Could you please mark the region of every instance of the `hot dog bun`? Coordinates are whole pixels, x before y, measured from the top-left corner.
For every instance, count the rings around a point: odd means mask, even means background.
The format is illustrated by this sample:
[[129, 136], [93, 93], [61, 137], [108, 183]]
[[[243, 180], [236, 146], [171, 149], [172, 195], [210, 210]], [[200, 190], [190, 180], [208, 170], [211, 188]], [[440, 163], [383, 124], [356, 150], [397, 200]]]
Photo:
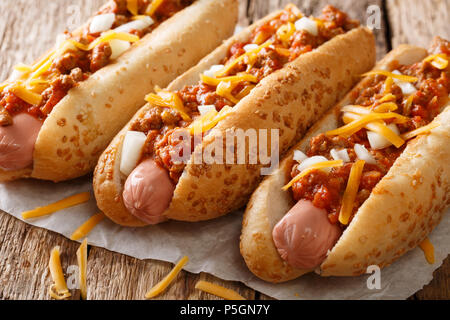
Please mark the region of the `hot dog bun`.
[[163, 23], [113, 63], [93, 74], [90, 78], [71, 90], [67, 96], [56, 106], [45, 121], [40, 132], [35, 146], [33, 167], [15, 172], [0, 170], [0, 181], [29, 177], [46, 180], [59, 181], [70, 179], [84, 175], [93, 170], [100, 155], [114, 136], [143, 104], [143, 96], [153, 90], [155, 85], [166, 86], [169, 82], [195, 64], [204, 56], [220, 44], [222, 40], [232, 34], [237, 18], [237, 0], [199, 0]]
[[[332, 105], [338, 101], [355, 83], [359, 74], [368, 70], [374, 64], [375, 56], [374, 38], [369, 29], [358, 28], [331, 40], [312, 52], [305, 54], [281, 69], [263, 79], [250, 94], [233, 107], [233, 113], [215, 127], [213, 131], [223, 138], [227, 130], [242, 129], [280, 129], [280, 151], [284, 152], [297, 139]], [[188, 221], [201, 221], [215, 218], [244, 206], [250, 194], [260, 181], [260, 170], [263, 165], [247, 165], [193, 164], [195, 155], [214, 142], [214, 134], [209, 134], [194, 151], [177, 185], [169, 208], [164, 214], [170, 219]], [[119, 171], [120, 154], [125, 134], [131, 128], [131, 121], [116, 137], [101, 157], [94, 174], [94, 189], [99, 208], [116, 223], [127, 226], [140, 226], [146, 224], [131, 215], [124, 207], [122, 197], [124, 179]], [[231, 45], [238, 41], [245, 41], [255, 29], [277, 16], [277, 12], [255, 23], [227, 41], [204, 59], [197, 65], [168, 85], [168, 91], [180, 90], [184, 85], [196, 84], [200, 73], [221, 62]], [[136, 114], [134, 119], [139, 118], [151, 107], [147, 104]]]
[[[441, 147], [450, 143], [450, 110], [448, 106], [435, 121], [441, 123], [440, 127], [433, 129], [429, 135], [419, 137], [410, 142], [389, 172], [378, 184], [369, 198], [360, 208], [353, 220], [321, 266], [316, 272], [324, 276], [351, 276], [364, 274], [368, 265], [386, 266], [419, 244], [439, 222], [442, 217], [444, 208], [449, 204], [450, 170], [447, 164], [450, 159], [450, 149]], [[282, 191], [282, 187], [290, 180], [290, 171], [294, 150], [305, 151], [311, 138], [318, 134], [337, 128], [341, 107], [349, 104], [353, 93], [364, 87], [368, 80], [363, 80], [334, 108], [328, 112], [286, 156], [275, 173], [265, 179], [253, 194], [244, 215], [240, 246], [241, 253], [249, 269], [257, 276], [266, 281], [276, 283], [288, 281], [315, 270], [295, 269], [286, 263], [279, 255], [273, 241], [272, 234], [274, 227], [292, 207], [294, 203], [289, 192]], [[390, 53], [376, 66], [376, 70], [392, 70], [394, 63], [411, 64], [420, 61], [428, 55], [425, 49], [406, 45], [402, 45]]]

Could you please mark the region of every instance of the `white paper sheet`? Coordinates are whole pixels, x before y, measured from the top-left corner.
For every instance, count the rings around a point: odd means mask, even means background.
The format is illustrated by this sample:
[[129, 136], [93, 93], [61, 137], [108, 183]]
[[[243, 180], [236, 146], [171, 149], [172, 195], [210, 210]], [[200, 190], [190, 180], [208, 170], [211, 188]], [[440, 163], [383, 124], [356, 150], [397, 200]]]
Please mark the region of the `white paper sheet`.
[[[311, 274], [287, 283], [274, 285], [266, 283], [258, 279], [249, 272], [239, 252], [239, 239], [241, 228], [242, 211], [211, 221], [198, 223], [169, 222], [160, 225], [143, 228], [122, 228], [105, 219], [88, 236], [89, 244], [105, 248], [117, 252], [141, 259], [155, 259], [176, 262], [186, 254], [190, 259], [185, 269], [193, 273], [206, 272], [226, 280], [240, 281], [251, 288], [278, 299], [406, 299], [432, 280], [432, 272], [439, 267], [450, 252], [450, 217], [447, 213], [441, 223], [429, 237], [436, 248], [436, 263], [430, 266], [426, 261], [423, 253], [419, 248], [411, 251], [391, 266], [381, 271], [381, 290], [368, 290], [367, 285], [368, 275], [355, 278], [324, 278]], [[42, 206], [80, 192], [92, 191], [91, 179], [87, 177], [68, 182], [56, 184], [31, 180], [23, 180], [0, 185], [0, 209], [5, 211], [20, 219], [23, 211]], [[30, 224], [48, 229], [69, 237], [74, 230], [98, 210], [93, 199], [90, 202], [58, 212], [50, 216], [26, 221]]]

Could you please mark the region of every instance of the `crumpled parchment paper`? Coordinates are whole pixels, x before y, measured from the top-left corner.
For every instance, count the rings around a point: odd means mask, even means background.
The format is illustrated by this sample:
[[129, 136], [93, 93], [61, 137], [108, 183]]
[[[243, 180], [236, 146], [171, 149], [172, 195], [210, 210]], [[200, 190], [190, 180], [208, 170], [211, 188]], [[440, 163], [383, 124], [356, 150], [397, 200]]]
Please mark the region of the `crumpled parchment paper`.
[[[269, 284], [253, 276], [246, 266], [239, 252], [239, 238], [241, 230], [242, 210], [215, 220], [198, 223], [169, 222], [160, 225], [143, 228], [124, 228], [116, 225], [107, 219], [101, 222], [88, 236], [89, 244], [141, 259], [156, 259], [175, 263], [185, 254], [191, 259], [184, 269], [193, 273], [206, 272], [226, 280], [240, 281], [258, 291], [278, 299], [406, 299], [432, 280], [432, 273], [439, 267], [450, 252], [450, 217], [447, 212], [441, 223], [429, 237], [435, 247], [436, 261], [434, 265], [427, 264], [422, 251], [417, 247], [391, 266], [381, 271], [381, 289], [368, 289], [367, 283], [370, 275], [351, 278], [323, 278], [314, 274], [307, 275], [299, 279], [283, 284]], [[92, 190], [90, 176], [72, 181], [56, 184], [49, 182], [30, 180], [23, 180], [0, 185], [0, 209], [22, 220], [21, 213], [39, 206], [43, 206], [77, 193]], [[87, 203], [58, 212], [46, 217], [26, 221], [27, 223], [57, 232], [67, 237], [92, 215], [98, 212], [93, 195], [91, 200]]]

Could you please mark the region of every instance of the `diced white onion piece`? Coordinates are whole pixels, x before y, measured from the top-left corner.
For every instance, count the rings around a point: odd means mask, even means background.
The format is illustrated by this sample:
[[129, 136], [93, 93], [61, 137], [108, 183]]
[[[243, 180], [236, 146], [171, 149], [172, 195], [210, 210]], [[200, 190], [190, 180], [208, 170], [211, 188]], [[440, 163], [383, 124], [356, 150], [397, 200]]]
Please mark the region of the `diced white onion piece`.
[[111, 45], [112, 54], [110, 58], [112, 60], [116, 59], [131, 47], [131, 44], [127, 41], [116, 39], [114, 39], [109, 41], [110, 47]]
[[245, 51], [246, 52], [247, 52], [257, 49], [259, 46], [256, 44], [248, 44], [243, 47], [243, 48]]
[[[392, 143], [384, 137], [378, 133], [370, 131], [368, 131], [367, 134], [370, 145], [373, 150], [380, 150], [388, 147], [392, 145]], [[400, 132], [396, 125], [397, 124], [390, 124], [386, 126], [399, 136]]]
[[[328, 161], [328, 159], [322, 156], [314, 156], [309, 158], [308, 158], [300, 163], [297, 169], [301, 172], [306, 169], [315, 164], [322, 162]], [[327, 171], [332, 170], [329, 168], [323, 169]]]
[[147, 16], [144, 18], [132, 21], [128, 23], [122, 25], [115, 29], [114, 31], [119, 32], [123, 32], [128, 33], [132, 31], [133, 30], [142, 30], [154, 24], [154, 20], [151, 17]]
[[295, 27], [297, 31], [305, 30], [314, 36], [317, 36], [318, 34], [318, 30], [317, 23], [314, 21], [306, 17], [302, 17], [302, 18], [296, 21], [295, 23]]
[[363, 160], [367, 163], [370, 164], [375, 164], [377, 163], [373, 156], [372, 155], [365, 147], [365, 146], [359, 144], [355, 144], [354, 150], [358, 158], [358, 159]]
[[111, 29], [115, 21], [115, 14], [113, 13], [106, 13], [108, 14], [103, 14], [95, 16], [92, 20], [89, 27], [89, 32], [93, 34], [102, 32], [107, 31]]
[[334, 160], [341, 160], [345, 162], [345, 163], [350, 162], [350, 157], [349, 157], [347, 149], [338, 150], [336, 149], [332, 149], [330, 152]]
[[304, 161], [308, 158], [303, 152], [299, 150], [295, 150], [294, 153], [294, 155], [293, 160], [298, 162], [300, 163]]
[[199, 111], [201, 116], [205, 115], [206, 114], [212, 110], [216, 110], [216, 109], [215, 105], [202, 105], [198, 106], [198, 108]]
[[209, 68], [211, 69], [206, 70], [204, 73], [205, 76], [210, 77], [215, 77], [215, 73], [219, 71], [224, 68], [224, 65], [214, 65]]
[[[394, 79], [394, 82], [401, 88], [402, 92], [405, 96], [408, 96], [417, 92], [417, 90], [413, 84], [408, 82], [401, 81], [400, 79]], [[391, 73], [399, 75], [402, 75], [401, 71], [395, 70]]]
[[146, 140], [146, 135], [142, 132], [132, 131], [128, 131], [125, 136], [122, 149], [121, 157], [120, 170], [124, 175], [128, 176], [136, 167]]

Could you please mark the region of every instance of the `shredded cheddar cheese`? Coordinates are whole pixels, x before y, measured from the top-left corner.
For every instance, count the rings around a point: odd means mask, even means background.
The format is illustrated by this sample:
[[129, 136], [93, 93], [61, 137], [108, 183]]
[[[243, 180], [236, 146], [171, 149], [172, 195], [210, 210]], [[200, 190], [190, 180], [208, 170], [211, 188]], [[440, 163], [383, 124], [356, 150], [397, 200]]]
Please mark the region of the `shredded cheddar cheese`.
[[[405, 140], [403, 139], [388, 127], [386, 125], [383, 121], [373, 121], [375, 122], [368, 123], [365, 127], [367, 130], [375, 132], [381, 135], [395, 146], [398, 148], [404, 144]], [[353, 121], [360, 119], [359, 115], [351, 113], [345, 113], [343, 117], [344, 123], [350, 123]]]
[[430, 242], [429, 238], [426, 238], [419, 246], [423, 251], [426, 259], [429, 264], [434, 264], [435, 262], [435, 253], [433, 244]]
[[220, 96], [225, 98], [235, 104], [239, 103], [238, 99], [232, 95], [232, 92], [238, 84], [238, 83], [233, 82], [224, 81], [220, 82], [216, 89], [216, 93]]
[[419, 135], [427, 134], [433, 129], [440, 126], [440, 123], [436, 122], [432, 122], [432, 123], [414, 130], [406, 133], [401, 136], [403, 139], [408, 140], [409, 140]]
[[411, 112], [410, 111], [411, 107], [413, 103], [414, 97], [414, 95], [410, 95], [407, 99], [405, 103], [404, 102], [405, 112], [407, 115]]
[[22, 218], [27, 219], [41, 217], [69, 207], [75, 206], [88, 201], [90, 197], [89, 192], [84, 192], [53, 203], [47, 206], [41, 207], [28, 211], [22, 213]]
[[279, 38], [283, 43], [286, 47], [288, 45], [290, 40], [292, 36], [295, 32], [296, 30], [295, 26], [292, 22], [288, 22], [288, 23], [283, 25], [279, 28], [278, 29], [276, 33]]
[[153, 16], [156, 11], [163, 2], [165, 0], [153, 0], [149, 5], [146, 10], [146, 14], [150, 16]]
[[440, 70], [444, 70], [448, 67], [449, 63], [449, 57], [445, 54], [434, 54], [436, 55], [431, 55], [424, 59], [424, 62], [431, 62], [431, 65], [436, 68]]
[[11, 92], [24, 101], [32, 105], [37, 105], [41, 103], [42, 99], [43, 99], [41, 95], [35, 93], [25, 88], [22, 84], [18, 83], [16, 85], [11, 87]]
[[388, 102], [394, 101], [396, 100], [396, 96], [391, 93], [387, 94], [380, 99], [379, 102], [383, 103]]
[[387, 77], [387, 78], [384, 85], [384, 93], [387, 94], [391, 93], [392, 91], [392, 87], [394, 83], [393, 78], [391, 77]]
[[396, 113], [370, 113], [362, 116], [356, 120], [349, 123], [337, 129], [329, 131], [325, 135], [330, 136], [338, 135], [346, 137], [350, 136], [363, 128], [368, 124], [375, 121], [379, 120], [394, 119], [399, 123], [404, 123], [408, 121], [408, 118]]
[[29, 73], [34, 69], [32, 68], [34, 67], [30, 66], [21, 63], [19, 64], [14, 66], [13, 68], [18, 71], [22, 73]]
[[138, 36], [123, 32], [116, 32], [112, 30], [111, 30], [104, 33], [98, 38], [91, 43], [87, 45], [83, 44], [72, 39], [67, 40], [68, 42], [72, 44], [77, 48], [84, 51], [89, 51], [93, 49], [100, 44], [104, 42], [107, 42], [111, 40], [119, 40], [131, 42], [131, 43], [139, 41], [139, 37]]
[[224, 106], [218, 113], [216, 110], [212, 110], [207, 113], [203, 116], [196, 119], [188, 128], [191, 135], [203, 133], [215, 127], [219, 121], [223, 120], [231, 114], [232, 108], [228, 106]]
[[70, 238], [71, 240], [75, 240], [75, 241], [87, 236], [92, 229], [105, 218], [104, 214], [100, 212], [94, 215], [90, 218], [74, 231]]
[[256, 58], [256, 56], [260, 51], [269, 46], [272, 45], [272, 41], [268, 41], [261, 45], [257, 48], [249, 51], [232, 61], [227, 63], [223, 68], [216, 73], [215, 74], [216, 77], [222, 77], [226, 75], [230, 70], [240, 62], [244, 60], [247, 56], [250, 60], [254, 61]]
[[138, 15], [138, 0], [127, 0], [127, 8], [130, 13], [134, 16]]
[[162, 293], [169, 285], [175, 278], [189, 260], [187, 256], [185, 256], [179, 261], [168, 275], [161, 281], [152, 288], [145, 296], [146, 299], [150, 299], [155, 297]]
[[308, 174], [312, 171], [321, 169], [339, 167], [343, 166], [344, 163], [343, 160], [335, 160], [333, 161], [325, 161], [318, 163], [312, 165], [301, 172], [295, 177], [286, 185], [281, 190], [286, 191], [294, 185], [295, 183]]
[[226, 300], [247, 300], [239, 294], [233, 290], [225, 288], [219, 285], [208, 282], [201, 280], [196, 283], [195, 288], [211, 294], [222, 298]]
[[87, 281], [86, 283], [87, 275], [87, 239], [84, 239], [84, 240], [77, 251], [77, 258], [79, 270], [78, 277], [79, 275], [79, 283], [81, 296], [83, 300], [86, 300], [87, 296]]
[[418, 78], [404, 75], [395, 74], [391, 72], [383, 70], [376, 70], [378, 71], [374, 71], [368, 72], [362, 75], [363, 77], [377, 75], [382, 75], [393, 78], [393, 79], [397, 79], [404, 82], [409, 82], [413, 83], [418, 81]]
[[241, 100], [249, 94], [250, 94], [251, 90], [253, 90], [255, 87], [255, 85], [248, 85], [240, 92], [236, 95], [236, 98], [239, 100]]
[[49, 262], [49, 267], [52, 279], [53, 279], [53, 284], [50, 286], [49, 291], [50, 296], [58, 300], [66, 299], [71, 296], [66, 283], [61, 265], [60, 256], [60, 248], [61, 247], [57, 246], [52, 249]]
[[171, 108], [177, 110], [180, 114], [184, 121], [190, 121], [191, 119], [187, 113], [185, 109], [182, 101], [179, 96], [175, 93], [167, 91], [162, 90], [158, 90], [158, 94], [148, 94], [145, 98], [146, 101], [156, 106]]
[[353, 164], [345, 192], [344, 192], [342, 204], [339, 216], [339, 221], [344, 225], [348, 225], [353, 209], [357, 193], [359, 188], [361, 177], [365, 163], [363, 160], [359, 160]]

